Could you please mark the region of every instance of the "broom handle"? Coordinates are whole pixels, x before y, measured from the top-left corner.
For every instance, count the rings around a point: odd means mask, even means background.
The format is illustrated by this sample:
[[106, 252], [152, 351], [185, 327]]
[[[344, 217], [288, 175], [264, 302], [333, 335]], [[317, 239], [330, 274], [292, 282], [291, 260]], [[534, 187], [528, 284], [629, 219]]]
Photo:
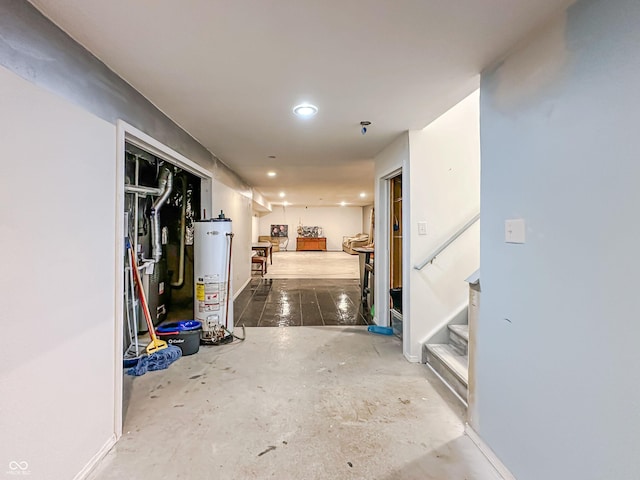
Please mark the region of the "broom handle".
[[132, 248], [131, 253], [134, 275], [138, 289], [139, 294], [142, 305], [145, 318], [149, 332], [152, 342], [157, 342], [157, 340], [151, 318], [147, 303], [146, 298], [140, 277], [137, 264], [133, 250]]

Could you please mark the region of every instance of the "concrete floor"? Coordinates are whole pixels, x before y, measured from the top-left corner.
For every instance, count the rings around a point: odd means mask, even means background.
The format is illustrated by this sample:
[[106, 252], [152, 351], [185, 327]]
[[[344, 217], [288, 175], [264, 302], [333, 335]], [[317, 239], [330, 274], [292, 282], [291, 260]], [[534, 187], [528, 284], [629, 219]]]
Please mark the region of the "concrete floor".
[[248, 328], [246, 342], [216, 347], [202, 347], [198, 354], [180, 359], [166, 371], [152, 372], [133, 380], [132, 398], [125, 422], [124, 435], [89, 478], [93, 480], [180, 479], [369, 479], [498, 480], [499, 476], [463, 432], [463, 413], [458, 403], [425, 366], [405, 362], [398, 338], [369, 334], [364, 327]]

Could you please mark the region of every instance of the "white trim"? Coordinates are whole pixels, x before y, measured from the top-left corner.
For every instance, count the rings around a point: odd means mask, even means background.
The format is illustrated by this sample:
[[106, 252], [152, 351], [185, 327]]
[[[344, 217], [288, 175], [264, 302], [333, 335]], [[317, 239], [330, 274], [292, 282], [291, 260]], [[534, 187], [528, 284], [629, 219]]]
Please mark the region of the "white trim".
[[117, 130], [124, 129], [124, 139], [129, 142], [156, 156], [169, 160], [173, 164], [199, 177], [213, 179], [212, 173], [191, 160], [153, 138], [136, 128], [122, 120], [117, 120]]
[[412, 363], [420, 363], [421, 360], [420, 357], [419, 357], [415, 355], [409, 355], [408, 353], [404, 352], [403, 354], [408, 361]]
[[124, 280], [123, 276], [124, 268], [124, 177], [125, 155], [125, 142], [129, 142], [158, 157], [162, 158], [202, 179], [202, 187], [201, 191], [202, 207], [211, 209], [212, 202], [213, 174], [209, 171], [124, 121], [118, 120], [116, 124], [116, 139], [117, 143], [116, 152], [116, 220], [115, 231], [116, 253], [116, 290], [114, 324], [114, 372], [115, 376], [114, 401], [114, 443], [122, 436], [123, 380], [123, 348], [124, 316], [123, 312]]
[[475, 430], [467, 422], [465, 425], [465, 433], [478, 448], [504, 480], [517, 480], [516, 478], [508, 469], [491, 449], [481, 438]]
[[409, 137], [409, 157], [403, 160], [402, 175], [402, 277], [403, 325], [403, 352], [406, 357], [421, 357], [422, 345], [417, 346], [417, 352], [415, 348], [416, 342], [412, 327], [410, 302], [411, 292], [411, 246], [410, 242], [411, 238], [411, 206], [410, 197], [411, 189], [410, 172], [411, 146]]
[[115, 285], [114, 338], [115, 366], [114, 371], [114, 433], [116, 442], [122, 435], [123, 414], [122, 410], [123, 396], [123, 351], [124, 319], [123, 313], [124, 305], [124, 280], [123, 276], [124, 268], [123, 258], [125, 253], [124, 242], [124, 167], [125, 163], [124, 158], [125, 154], [124, 150], [125, 132], [118, 124], [116, 131], [116, 183], [115, 188], [116, 194], [115, 217], [116, 221], [115, 230], [115, 249], [116, 255], [115, 270]]
[[[392, 167], [378, 177], [377, 194], [377, 206], [374, 201], [376, 218], [375, 223], [377, 229], [374, 234], [376, 247], [375, 266], [375, 291], [380, 292], [376, 297], [376, 312], [374, 320], [377, 325], [384, 326], [390, 326], [390, 320], [389, 309], [386, 302], [378, 300], [383, 298], [384, 292], [389, 291], [389, 270], [390, 256], [389, 252], [390, 218], [389, 206], [390, 200], [390, 179], [402, 174], [403, 170], [403, 165], [397, 165]], [[403, 325], [403, 339], [405, 334]]]
[[78, 472], [74, 478], [74, 480], [84, 480], [96, 467], [101, 460], [106, 456], [109, 451], [115, 444], [117, 440], [116, 435], [112, 435], [107, 441], [82, 469]]

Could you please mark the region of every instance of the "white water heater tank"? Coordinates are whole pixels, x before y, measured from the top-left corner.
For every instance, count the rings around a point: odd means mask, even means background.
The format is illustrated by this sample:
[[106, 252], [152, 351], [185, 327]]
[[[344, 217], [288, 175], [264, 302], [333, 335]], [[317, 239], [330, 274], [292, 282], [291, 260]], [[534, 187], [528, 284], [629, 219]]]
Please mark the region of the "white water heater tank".
[[194, 222], [194, 308], [196, 320], [202, 322], [204, 339], [215, 330], [216, 324], [223, 326], [229, 331], [233, 332], [233, 301], [227, 298], [227, 293], [231, 296], [230, 273], [229, 267], [232, 236], [232, 223], [230, 219], [222, 217]]

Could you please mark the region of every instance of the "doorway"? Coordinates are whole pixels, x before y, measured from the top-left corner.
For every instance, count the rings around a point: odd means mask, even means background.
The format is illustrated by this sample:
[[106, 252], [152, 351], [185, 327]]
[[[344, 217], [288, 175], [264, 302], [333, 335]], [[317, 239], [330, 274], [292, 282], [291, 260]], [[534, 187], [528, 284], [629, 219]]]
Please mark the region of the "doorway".
[[[389, 209], [390, 213], [390, 237], [389, 241], [390, 249], [390, 254], [389, 258], [390, 264], [390, 270], [389, 285], [390, 289], [402, 289], [402, 240], [403, 236], [402, 225], [402, 175], [398, 175], [390, 179], [390, 205]], [[399, 305], [400, 309], [401, 312], [401, 305]]]
[[[118, 121], [118, 134], [116, 199], [120, 215], [116, 227], [116, 243], [118, 250], [118, 262], [116, 266], [116, 290], [115, 371], [114, 428], [117, 439], [122, 435], [122, 428], [134, 379], [126, 374], [123, 367], [123, 358], [134, 338], [148, 330], [139, 302], [135, 301], [134, 289], [131, 282], [128, 242], [136, 256], [140, 266], [145, 265], [140, 271], [154, 327], [167, 320], [193, 319], [193, 222], [201, 218], [205, 210], [211, 211], [212, 198], [211, 193], [212, 175], [209, 171], [126, 123]], [[147, 342], [141, 340], [138, 344], [138, 352]]]
[[390, 325], [394, 330], [397, 335], [402, 336], [402, 299], [403, 277], [403, 200], [402, 175], [401, 173], [389, 179], [389, 277], [390, 311], [389, 319]]

